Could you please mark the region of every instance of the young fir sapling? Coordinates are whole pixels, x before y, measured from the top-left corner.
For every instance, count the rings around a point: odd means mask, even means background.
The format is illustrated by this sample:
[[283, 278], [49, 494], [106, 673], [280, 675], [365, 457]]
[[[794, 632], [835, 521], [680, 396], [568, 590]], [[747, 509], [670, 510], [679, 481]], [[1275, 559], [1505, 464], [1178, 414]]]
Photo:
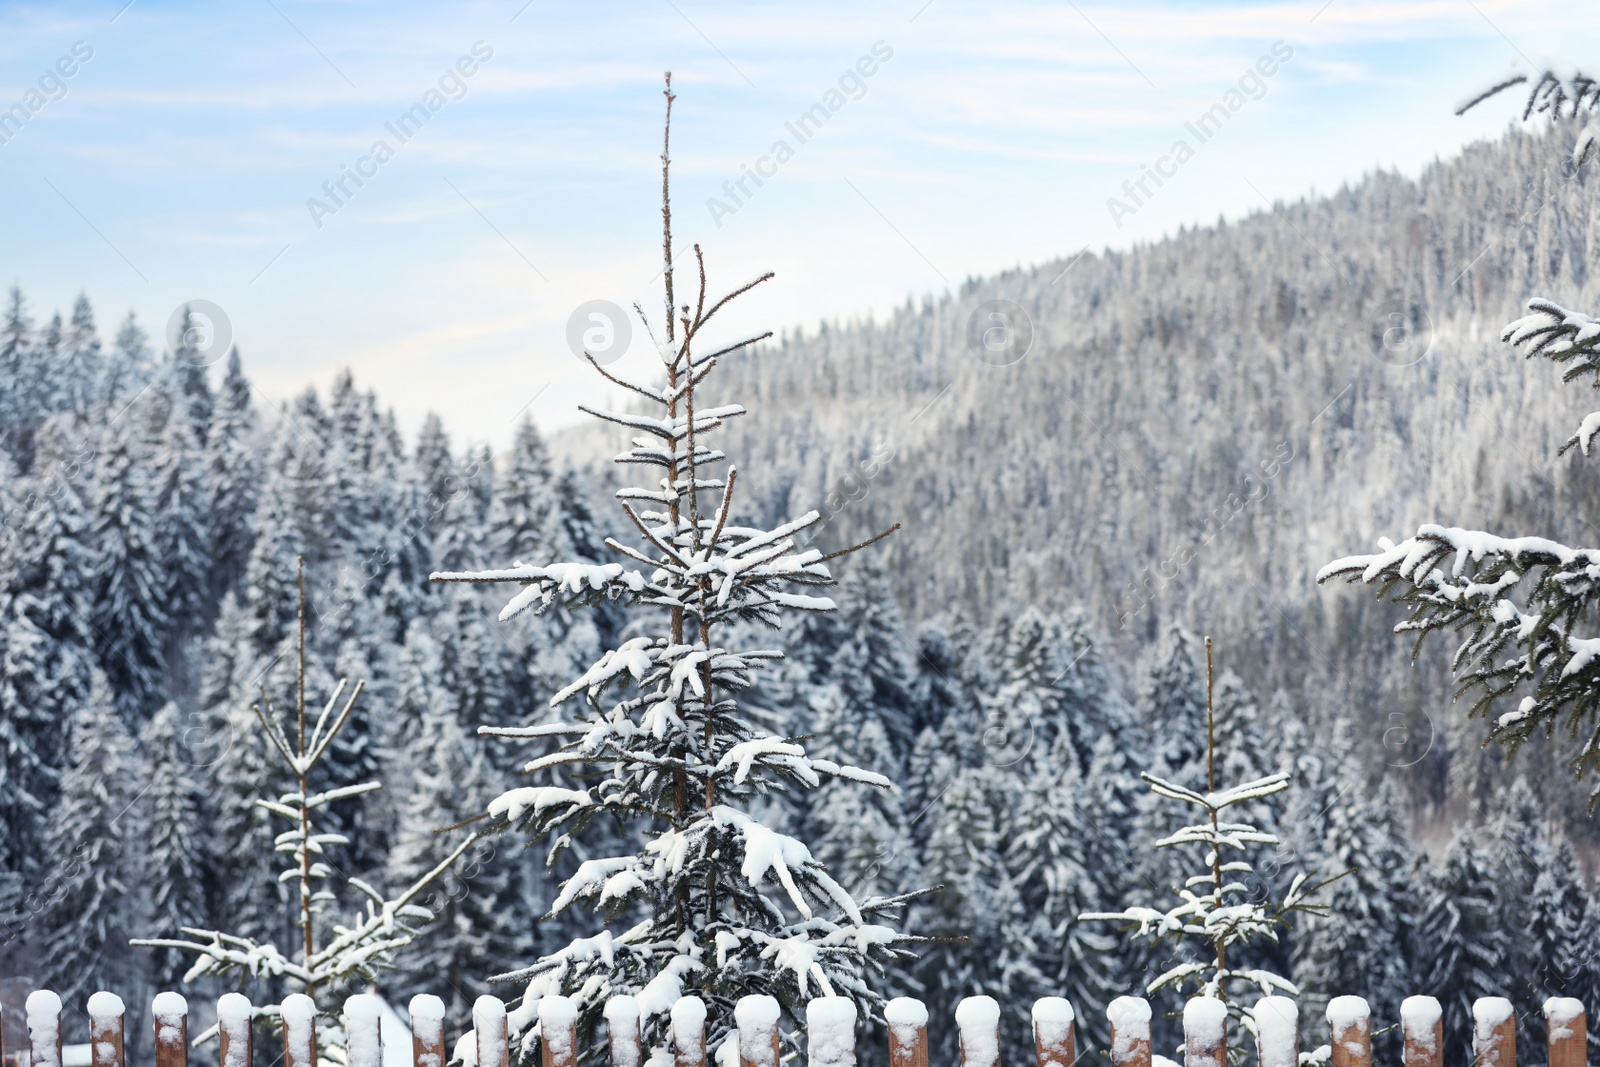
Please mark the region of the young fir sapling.
[[[756, 813], [773, 793], [814, 789], [829, 777], [885, 790], [891, 783], [880, 774], [808, 755], [802, 738], [776, 734], [739, 698], [783, 652], [769, 646], [746, 647], [744, 635], [802, 612], [832, 612], [835, 602], [815, 591], [833, 583], [827, 562], [888, 535], [831, 555], [798, 543], [821, 518], [815, 510], [770, 528], [746, 526], [733, 515], [740, 475], [708, 439], [744, 407], [704, 401], [704, 385], [721, 360], [771, 336], [770, 332], [720, 345], [703, 342], [707, 326], [728, 303], [771, 278], [770, 272], [708, 301], [703, 255], [694, 245], [698, 287], [693, 303], [677, 304], [669, 192], [671, 77], [661, 163], [665, 312], [660, 336], [637, 306], [661, 360], [660, 377], [648, 385], [625, 380], [585, 355], [602, 377], [636, 397], [636, 412], [582, 411], [633, 432], [630, 446], [615, 461], [656, 473], [657, 481], [615, 493], [633, 536], [604, 540], [621, 562], [514, 563], [502, 570], [434, 574], [435, 581], [516, 583], [523, 586], [499, 614], [503, 621], [523, 611], [614, 603], [664, 616], [654, 633], [635, 623], [630, 636], [551, 698], [551, 720], [523, 727], [479, 729], [485, 735], [536, 742], [560, 739], [560, 749], [527, 762], [525, 772], [555, 776], [556, 783], [512, 789], [489, 804], [490, 832], [522, 831], [532, 839], [549, 838], [552, 867], [597, 817], [617, 823], [626, 852], [585, 857], [559, 887], [550, 918], [582, 902], [598, 912], [598, 930], [497, 979], [524, 985], [510, 1022], [526, 1057], [536, 1048], [540, 998], [558, 994], [576, 1002], [581, 1047], [594, 1050], [609, 998], [634, 997], [646, 1046], [661, 1052], [669, 1046], [671, 1005], [691, 993], [704, 1001], [707, 1044], [736, 1054], [735, 1003], [745, 995], [772, 995], [792, 1022], [803, 1020], [809, 1000], [830, 994], [852, 999], [863, 1016], [876, 1016], [883, 1005], [874, 977], [916, 939], [885, 923], [916, 893], [855, 898], [800, 840], [763, 823]], [[797, 1054], [802, 1043], [792, 1031], [784, 1041]]]

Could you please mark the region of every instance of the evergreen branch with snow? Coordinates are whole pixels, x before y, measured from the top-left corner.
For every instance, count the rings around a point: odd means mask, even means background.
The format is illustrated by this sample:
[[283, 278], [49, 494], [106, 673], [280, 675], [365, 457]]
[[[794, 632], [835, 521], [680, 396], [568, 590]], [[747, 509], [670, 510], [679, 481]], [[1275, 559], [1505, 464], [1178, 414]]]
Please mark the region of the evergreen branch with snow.
[[[1378, 586], [1378, 595], [1412, 607], [1411, 617], [1396, 625], [1395, 632], [1416, 632], [1418, 649], [1428, 633], [1447, 630], [1466, 633], [1454, 653], [1453, 668], [1461, 683], [1458, 695], [1474, 691], [1479, 695], [1469, 714], [1487, 716], [1495, 704], [1523, 689], [1530, 690], [1515, 707], [1497, 718], [1487, 739], [1507, 745], [1512, 754], [1537, 733], [1553, 735], [1558, 728], [1582, 745], [1568, 761], [1579, 776], [1600, 770], [1600, 637], [1582, 636], [1600, 596], [1600, 550], [1571, 548], [1539, 537], [1504, 538], [1478, 531], [1423, 525], [1415, 536], [1397, 544], [1382, 539], [1379, 553], [1347, 557], [1327, 564], [1318, 574], [1319, 583], [1341, 577]], [[1599, 787], [1590, 796], [1591, 811], [1600, 801]]]

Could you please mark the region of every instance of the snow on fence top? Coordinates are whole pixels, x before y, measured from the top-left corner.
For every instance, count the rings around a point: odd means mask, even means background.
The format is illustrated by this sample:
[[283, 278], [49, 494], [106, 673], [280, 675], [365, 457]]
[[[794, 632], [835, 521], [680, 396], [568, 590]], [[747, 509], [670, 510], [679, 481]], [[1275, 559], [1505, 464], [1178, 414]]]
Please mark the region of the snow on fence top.
[[[249, 1067], [253, 1021], [272, 1015], [285, 1021], [284, 1050], [288, 1067], [317, 1067], [317, 1005], [300, 993], [285, 998], [282, 1004], [255, 1008], [246, 997], [230, 992], [217, 1001], [220, 1067]], [[779, 1027], [801, 1025], [801, 1020], [784, 1020], [774, 998], [750, 995], [737, 1002], [735, 1016], [738, 1029], [715, 1057], [720, 1067], [777, 1067]], [[803, 1023], [809, 1039], [807, 1067], [855, 1067], [861, 1020], [849, 998], [819, 997], [808, 1002]], [[1165, 1067], [1172, 1062], [1150, 1050], [1151, 1005], [1140, 997], [1118, 997], [1106, 1011], [1112, 1034], [1111, 1067]], [[497, 997], [483, 996], [473, 1006], [474, 1027], [456, 1044], [456, 1061], [467, 1067], [511, 1067], [506, 1007]], [[392, 1067], [378, 1023], [389, 1010], [376, 995], [359, 994], [343, 1004], [344, 1060], [350, 1067]], [[1272, 995], [1245, 1009], [1254, 1020], [1261, 1067], [1291, 1067], [1298, 1062], [1296, 1003], [1288, 998]], [[964, 1067], [1000, 1067], [1000, 1005], [990, 997], [965, 998], [955, 1012]], [[1226, 1065], [1229, 1013], [1222, 1001], [1195, 996], [1183, 1012], [1188, 1067]], [[576, 1034], [580, 1004], [565, 996], [545, 996], [531, 1008], [538, 1021], [542, 1067], [575, 1067], [581, 1059]], [[1074, 1067], [1078, 1013], [1067, 1000], [1047, 996], [1031, 1010], [1038, 1067]], [[1371, 1067], [1369, 1006], [1362, 998], [1334, 997], [1326, 1009], [1334, 1067]], [[1517, 1067], [1515, 1020], [1509, 1001], [1491, 996], [1474, 1003], [1473, 1044], [1479, 1067]], [[928, 1010], [921, 1001], [899, 997], [885, 1005], [890, 1067], [928, 1067]], [[125, 1067], [122, 1001], [101, 991], [84, 1005], [91, 1022], [91, 1045], [71, 1047], [76, 1060], [97, 1067]], [[1400, 1008], [1407, 1067], [1443, 1067], [1442, 1012], [1434, 997], [1410, 997]], [[1551, 998], [1545, 1002], [1549, 1067], [1586, 1067], [1587, 1022], [1583, 1003], [1571, 998]], [[688, 995], [671, 1006], [673, 1051], [648, 1057], [651, 1064], [706, 1067], [705, 1003]], [[26, 1001], [30, 1067], [62, 1067], [60, 998], [52, 991], [34, 991]], [[436, 996], [419, 995], [410, 1001], [411, 1067], [445, 1067], [444, 1005]], [[177, 993], [161, 993], [152, 1002], [158, 1067], [188, 1067], [188, 1005]], [[621, 994], [605, 1003], [612, 1067], [638, 1067], [646, 1061], [639, 1039], [640, 1006], [635, 998]]]

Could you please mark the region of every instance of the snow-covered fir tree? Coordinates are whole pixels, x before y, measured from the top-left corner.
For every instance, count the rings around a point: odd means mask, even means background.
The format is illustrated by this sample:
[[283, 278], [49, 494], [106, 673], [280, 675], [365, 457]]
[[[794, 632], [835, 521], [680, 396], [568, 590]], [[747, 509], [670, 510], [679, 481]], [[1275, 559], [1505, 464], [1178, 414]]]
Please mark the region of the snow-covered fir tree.
[[[775, 791], [811, 789], [830, 776], [884, 789], [891, 783], [877, 774], [809, 755], [798, 740], [773, 733], [741, 708], [740, 695], [781, 652], [768, 647], [723, 644], [761, 624], [775, 627], [794, 612], [833, 610], [833, 601], [808, 591], [833, 582], [821, 551], [796, 548], [795, 536], [820, 520], [814, 511], [766, 530], [730, 521], [739, 477], [707, 439], [726, 421], [744, 413], [737, 404], [706, 402], [706, 383], [720, 361], [771, 335], [716, 345], [701, 335], [722, 308], [771, 274], [707, 301], [702, 256], [695, 250], [701, 283], [692, 303], [677, 304], [666, 183], [670, 157], [663, 142], [665, 320], [658, 335], [664, 379], [650, 385], [625, 382], [594, 363], [598, 372], [648, 405], [640, 413], [591, 412], [632, 431], [632, 445], [618, 460], [658, 472], [660, 482], [617, 493], [636, 539], [607, 538], [607, 546], [622, 562], [525, 562], [514, 557], [503, 570], [435, 575], [440, 581], [510, 581], [524, 586], [500, 614], [613, 601], [659, 613], [662, 623], [607, 651], [549, 702], [571, 716], [485, 733], [531, 740], [566, 739], [555, 752], [533, 759], [524, 770], [553, 777], [556, 784], [523, 786], [489, 804], [492, 829], [550, 839], [556, 861], [599, 815], [613, 818], [644, 836], [636, 850], [585, 859], [563, 884], [549, 911], [555, 916], [580, 903], [598, 911], [597, 930], [503, 977], [527, 984], [512, 1021], [526, 1051], [535, 1047], [538, 1000], [548, 992], [569, 995], [580, 1007], [580, 1032], [593, 1039], [609, 995], [637, 995], [648, 1047], [667, 1047], [667, 1009], [682, 995], [695, 992], [708, 1005], [707, 1036], [714, 1048], [734, 1031], [733, 1004], [743, 994], [773, 994], [794, 1021], [804, 1017], [804, 1002], [822, 993], [852, 997], [866, 1015], [881, 1004], [879, 969], [901, 957], [906, 936], [884, 922], [904, 898], [855, 899], [800, 841], [756, 821], [750, 808]], [[500, 508], [514, 527], [540, 523], [544, 516]], [[524, 543], [497, 538], [506, 550], [546, 549], [548, 541]]]
[[[160, 936], [176, 937], [185, 926], [196, 924], [205, 913], [202, 865], [205, 855], [194, 757], [204, 751], [190, 747], [183, 736], [187, 727], [177, 704], [169, 702], [150, 719], [141, 737], [145, 758], [146, 783], [136, 805], [143, 868], [148, 874], [151, 929]], [[170, 989], [189, 966], [179, 953], [171, 949], [155, 952], [151, 967], [156, 983]]]
[[1461, 1062], [1469, 1055], [1473, 1004], [1479, 997], [1503, 995], [1504, 982], [1499, 971], [1505, 956], [1505, 936], [1498, 923], [1498, 903], [1493, 879], [1470, 827], [1463, 826], [1454, 833], [1442, 868], [1428, 879], [1419, 917], [1413, 960], [1413, 988], [1438, 998], [1444, 1011], [1445, 1059]]

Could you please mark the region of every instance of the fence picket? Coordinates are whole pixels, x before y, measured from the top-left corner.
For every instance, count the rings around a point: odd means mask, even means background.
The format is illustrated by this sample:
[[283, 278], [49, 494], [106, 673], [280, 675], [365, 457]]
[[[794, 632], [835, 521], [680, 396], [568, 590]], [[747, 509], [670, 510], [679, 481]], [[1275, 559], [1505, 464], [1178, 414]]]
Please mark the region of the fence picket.
[[998, 1003], [989, 996], [969, 996], [958, 1003], [955, 1013], [959, 1036], [962, 1063], [963, 1067], [1001, 1067], [998, 1028], [1000, 1014]]
[[567, 997], [558, 995], [546, 995], [539, 1000], [538, 1009], [540, 1026], [542, 1067], [577, 1067], [576, 1038], [576, 1027], [578, 1012], [576, 1004]]
[[1341, 996], [1330, 999], [1325, 1015], [1330, 1027], [1330, 1044], [1332, 1052], [1331, 1067], [1371, 1067], [1370, 1006], [1366, 1000], [1357, 996]]
[[61, 1067], [61, 1032], [60, 1028], [61, 1002], [58, 994], [47, 990], [38, 990], [29, 994], [25, 1006], [31, 1067]]
[[1139, 997], [1121, 996], [1112, 1001], [1107, 1012], [1112, 1037], [1110, 1055], [1112, 1067], [1151, 1067], [1151, 1010], [1147, 1001]]
[[419, 994], [412, 997], [408, 1005], [408, 1014], [411, 1030], [413, 1067], [443, 1067], [446, 1062], [444, 1034], [445, 1007], [441, 998], [431, 994]]
[[344, 1006], [343, 1023], [346, 1039], [346, 1067], [383, 1067], [383, 1057], [381, 1031], [382, 1002], [375, 994], [359, 993], [347, 998]]
[[1411, 996], [1402, 1001], [1401, 1014], [1404, 1041], [1403, 1056], [1403, 1067], [1443, 1067], [1443, 1054], [1442, 1010], [1437, 999], [1429, 996]]
[[927, 1026], [928, 1012], [924, 1003], [917, 999], [901, 997], [890, 1000], [885, 1007], [885, 1017], [888, 1027], [889, 1061], [891, 1067], [928, 1067], [929, 1059]]
[[1074, 1029], [1075, 1013], [1070, 1003], [1061, 997], [1044, 997], [1036, 1001], [1031, 1011], [1037, 1067], [1074, 1067], [1076, 1057]]
[[640, 1067], [643, 1061], [640, 1025], [640, 1008], [636, 999], [630, 995], [623, 994], [610, 997], [603, 1011], [608, 1024], [610, 1060], [611, 1067]]
[[749, 995], [741, 998], [735, 1005], [735, 1020], [738, 1032], [738, 1045], [741, 1067], [779, 1067], [779, 1030], [780, 1006], [774, 997], [762, 995]]
[[120, 997], [106, 991], [98, 991], [90, 996], [86, 1005], [89, 1022], [91, 1067], [123, 1067], [125, 1037], [124, 1026], [125, 1006]]
[[1258, 1059], [1261, 1067], [1298, 1067], [1298, 1006], [1292, 999], [1281, 996], [1264, 996], [1257, 1001], [1252, 1010], [1257, 1032]]
[[174, 992], [164, 991], [154, 997], [152, 1003], [153, 1024], [155, 1039], [155, 1057], [157, 1067], [186, 1067], [188, 1038], [186, 998]]
[[812, 999], [807, 1005], [808, 1067], [856, 1067], [855, 1027], [857, 1019], [855, 1003], [848, 998], [829, 996]]
[[1544, 1002], [1543, 1009], [1547, 1024], [1548, 1040], [1548, 1067], [1586, 1067], [1587, 1046], [1586, 1029], [1586, 1014], [1583, 1004], [1576, 999], [1551, 997]]
[[1185, 1067], [1226, 1067], [1226, 1037], [1227, 1007], [1220, 999], [1202, 996], [1189, 999], [1184, 1005], [1183, 1020], [1185, 1040]]
[[1474, 1037], [1473, 1046], [1478, 1067], [1516, 1067], [1515, 1013], [1510, 1001], [1501, 997], [1484, 997], [1475, 1001], [1473, 1006], [1474, 1024]]
[[217, 1017], [220, 1042], [219, 1053], [219, 1067], [251, 1067], [253, 1060], [253, 1025], [254, 1009], [249, 999], [242, 994], [231, 992], [220, 997], [217, 1002]]
[[675, 1067], [706, 1067], [706, 1051], [704, 1025], [706, 1014], [704, 1002], [697, 996], [684, 996], [672, 1005], [670, 1015], [673, 1050]]
[[491, 995], [482, 995], [474, 1003], [472, 1014], [478, 1067], [509, 1067], [509, 1036], [505, 1005], [500, 999]]
[[306, 994], [292, 994], [282, 999], [280, 1010], [283, 1025], [284, 1067], [316, 1067], [317, 1061], [316, 1034], [316, 1007], [314, 1001]]

